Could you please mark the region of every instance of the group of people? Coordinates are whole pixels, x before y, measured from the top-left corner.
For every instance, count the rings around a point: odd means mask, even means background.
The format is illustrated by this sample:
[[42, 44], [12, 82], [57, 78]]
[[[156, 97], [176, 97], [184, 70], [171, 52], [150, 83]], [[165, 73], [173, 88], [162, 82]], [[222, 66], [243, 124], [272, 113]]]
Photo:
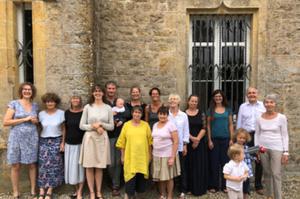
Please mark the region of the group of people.
[[[90, 199], [103, 199], [102, 193], [103, 169], [107, 168], [112, 187], [112, 196], [119, 196], [122, 182], [121, 177], [123, 173], [125, 185], [125, 199], [129, 199], [138, 194], [146, 191], [148, 177], [157, 184], [161, 199], [172, 199], [175, 185], [177, 184], [181, 199], [186, 198], [186, 194], [191, 194], [197, 196], [203, 195], [208, 191], [214, 193], [220, 190], [227, 192], [230, 198], [247, 198], [250, 192], [249, 178], [252, 174], [251, 162], [254, 157], [247, 152], [248, 148], [255, 145], [262, 145], [268, 150], [264, 153], [255, 156], [255, 187], [259, 194], [262, 190], [261, 178], [263, 170], [266, 189], [265, 195], [269, 198], [281, 199], [281, 165], [288, 162], [288, 143], [287, 120], [284, 115], [276, 112], [277, 96], [272, 94], [266, 96], [263, 103], [257, 100], [257, 89], [252, 87], [248, 88], [247, 93], [248, 101], [241, 105], [238, 115], [237, 126], [237, 131], [234, 133], [233, 114], [227, 103], [226, 97], [221, 90], [215, 90], [212, 95], [211, 103], [207, 111], [199, 109], [200, 97], [192, 94], [187, 100], [187, 106], [185, 111], [180, 110], [181, 100], [179, 94], [170, 94], [166, 104], [161, 101], [159, 88], [152, 88], [149, 92], [151, 102], [147, 105], [141, 99], [141, 89], [137, 86], [133, 86], [130, 90], [130, 101], [126, 103], [124, 99], [117, 96], [117, 82], [110, 81], [105, 84], [105, 89], [98, 85], [93, 86], [88, 103], [83, 107], [81, 96], [73, 95], [70, 100], [70, 108], [65, 111], [59, 109], [60, 99], [56, 93], [46, 93], [41, 97], [46, 109], [40, 111], [37, 104], [33, 102], [36, 92], [35, 86], [27, 82], [20, 85], [19, 92], [19, 99], [10, 102], [3, 121], [4, 126], [11, 126], [8, 144], [7, 156], [8, 162], [11, 166], [11, 178], [14, 198], [20, 198], [19, 181], [20, 168], [22, 164], [29, 165], [29, 171], [32, 199], [52, 199], [53, 189], [63, 183], [75, 185], [76, 189], [70, 197], [81, 199], [85, 178], [88, 186]], [[35, 192], [37, 186], [40, 192]]]

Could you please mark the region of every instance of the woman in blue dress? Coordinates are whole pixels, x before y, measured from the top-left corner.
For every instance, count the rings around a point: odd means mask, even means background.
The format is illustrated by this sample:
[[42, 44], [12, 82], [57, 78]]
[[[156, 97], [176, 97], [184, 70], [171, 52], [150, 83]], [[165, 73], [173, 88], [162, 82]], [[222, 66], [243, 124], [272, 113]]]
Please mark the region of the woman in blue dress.
[[17, 199], [20, 195], [19, 186], [19, 180], [20, 168], [22, 164], [29, 165], [29, 175], [31, 187], [31, 193], [34, 199], [36, 196], [36, 181], [37, 167], [36, 167], [38, 148], [38, 134], [37, 130], [38, 118], [37, 120], [38, 105], [32, 101], [36, 94], [36, 89], [32, 83], [26, 82], [20, 85], [18, 93], [19, 95], [19, 99], [11, 101], [8, 105], [8, 108], [4, 117], [3, 125], [11, 127], [9, 136], [8, 140], [7, 159], [8, 162], [11, 166], [11, 179], [13, 191], [13, 197]]

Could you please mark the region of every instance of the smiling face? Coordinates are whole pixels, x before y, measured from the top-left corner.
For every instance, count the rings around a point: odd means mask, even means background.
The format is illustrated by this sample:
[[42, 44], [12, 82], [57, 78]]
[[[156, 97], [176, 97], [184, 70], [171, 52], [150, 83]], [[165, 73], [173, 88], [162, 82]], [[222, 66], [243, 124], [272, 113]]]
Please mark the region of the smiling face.
[[257, 102], [257, 98], [258, 94], [257, 89], [251, 87], [249, 88], [248, 88], [247, 92], [247, 96], [249, 103], [255, 103]]
[[171, 108], [175, 108], [179, 107], [180, 101], [180, 100], [179, 96], [175, 95], [171, 95], [169, 98], [168, 103], [169, 101], [169, 107]]
[[116, 85], [112, 84], [108, 84], [106, 87], [106, 96], [110, 98], [112, 98], [116, 97], [116, 93], [117, 89]]
[[198, 97], [194, 96], [191, 96], [188, 102], [188, 107], [192, 109], [196, 109], [198, 106]]
[[133, 110], [132, 114], [132, 118], [135, 122], [139, 122], [140, 121], [142, 116], [142, 112], [140, 110], [136, 109], [134, 110]]
[[159, 90], [154, 90], [156, 89], [152, 90], [151, 94], [150, 97], [151, 95], [151, 100], [154, 101], [159, 101], [160, 99], [160, 95], [158, 91]]
[[213, 97], [213, 101], [214, 99], [215, 104], [222, 104], [223, 100], [223, 98], [221, 94], [219, 93], [215, 94]]
[[276, 107], [276, 104], [274, 100], [270, 99], [265, 99], [264, 101], [264, 105], [266, 109], [267, 112], [274, 112]]
[[26, 99], [31, 99], [32, 97], [32, 89], [30, 85], [25, 85], [22, 87], [21, 98], [22, 100], [23, 98]]
[[242, 133], [241, 133], [237, 135], [236, 140], [238, 144], [243, 145], [246, 143], [247, 139], [246, 135]]
[[56, 108], [56, 104], [55, 101], [51, 100], [45, 102], [46, 108], [48, 110], [54, 110]]
[[103, 91], [99, 88], [95, 88], [94, 92], [93, 90], [93, 95], [95, 100], [102, 100], [103, 95], [104, 95]]
[[76, 108], [81, 107], [81, 103], [82, 105], [80, 97], [75, 96], [71, 98], [71, 107]]
[[131, 99], [134, 100], [139, 100], [141, 96], [139, 88], [132, 88], [131, 91]]
[[158, 118], [160, 122], [164, 123], [168, 121], [168, 114], [164, 113], [158, 113]]

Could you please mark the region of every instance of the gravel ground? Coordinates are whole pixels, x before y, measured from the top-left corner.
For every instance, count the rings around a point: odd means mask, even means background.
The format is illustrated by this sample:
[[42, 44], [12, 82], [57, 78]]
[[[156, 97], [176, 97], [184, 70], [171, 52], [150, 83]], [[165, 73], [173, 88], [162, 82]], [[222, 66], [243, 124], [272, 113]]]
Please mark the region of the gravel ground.
[[[283, 188], [283, 198], [286, 199], [300, 199], [300, 174], [296, 173], [298, 174], [290, 174], [284, 177]], [[226, 194], [222, 192], [218, 192], [214, 194], [210, 193], [208, 193], [200, 197], [197, 197], [189, 195], [186, 197], [189, 199], [220, 199], [227, 198]], [[53, 199], [68, 199], [72, 189], [68, 188], [65, 187], [62, 191], [62, 189], [56, 190], [54, 196], [53, 194]], [[158, 195], [156, 190], [152, 188], [152, 189], [148, 190], [142, 198], [145, 199], [159, 199], [159, 195]], [[120, 199], [124, 197], [113, 197], [112, 197], [110, 191], [108, 187], [104, 187], [104, 198], [107, 199]], [[258, 195], [253, 190], [249, 199], [265, 199], [265, 197]], [[10, 195], [12, 194], [8, 192], [6, 193], [0, 193], [0, 198], [3, 199], [12, 199], [14, 198]], [[21, 199], [30, 199], [29, 193], [24, 193], [21, 197]], [[88, 195], [86, 192], [84, 195], [84, 199], [88, 199]], [[124, 190], [122, 190], [122, 196], [123, 196]]]

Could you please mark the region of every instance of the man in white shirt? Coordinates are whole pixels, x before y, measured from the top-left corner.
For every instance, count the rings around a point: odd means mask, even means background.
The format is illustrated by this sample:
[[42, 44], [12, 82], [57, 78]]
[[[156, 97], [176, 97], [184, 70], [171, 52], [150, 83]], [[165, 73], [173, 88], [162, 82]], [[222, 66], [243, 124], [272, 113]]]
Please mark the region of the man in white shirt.
[[[261, 116], [261, 114], [265, 112], [266, 111], [264, 106], [262, 102], [257, 100], [258, 94], [258, 93], [257, 89], [253, 87], [249, 87], [247, 90], [247, 95], [248, 101], [247, 101], [240, 106], [238, 114], [237, 125], [237, 129], [239, 128], [243, 128], [247, 130], [250, 134], [252, 139], [251, 140], [248, 144], [249, 147], [254, 146], [254, 138], [256, 122], [257, 118]], [[263, 188], [261, 180], [262, 178], [262, 167], [261, 163], [256, 161], [255, 164], [255, 188], [257, 193], [263, 195]]]

